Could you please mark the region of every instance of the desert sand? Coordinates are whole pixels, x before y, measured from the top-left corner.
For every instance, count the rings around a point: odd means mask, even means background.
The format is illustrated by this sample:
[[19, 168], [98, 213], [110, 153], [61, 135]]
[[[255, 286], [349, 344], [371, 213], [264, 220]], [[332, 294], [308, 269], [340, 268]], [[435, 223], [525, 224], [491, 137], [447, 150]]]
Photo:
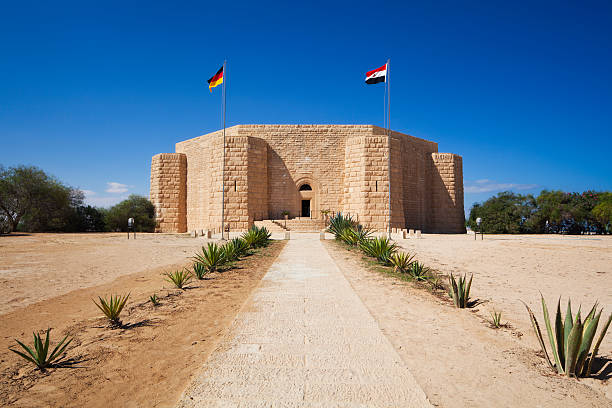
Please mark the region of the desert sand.
[[[26, 237], [1, 237], [3, 265], [37, 265], [14, 273], [19, 277], [3, 275], [6, 281], [19, 288], [24, 304], [11, 303], [11, 311], [0, 315], [0, 406], [31, 407], [105, 407], [109, 406], [158, 407], [174, 406], [181, 393], [225, 333], [235, 316], [283, 247], [284, 242], [277, 242], [238, 263], [235, 269], [212, 274], [205, 281], [194, 280], [185, 291], [175, 289], [160, 274], [189, 265], [188, 258], [205, 240], [159, 235], [137, 236], [137, 242], [121, 242], [113, 235], [36, 235]], [[66, 334], [75, 337], [67, 356], [74, 365], [64, 368], [53, 368], [43, 374], [8, 350], [16, 338], [31, 344], [33, 331], [40, 331], [52, 327], [52, 345]], [[122, 318], [125, 328], [111, 330], [92, 301], [97, 295], [132, 292]], [[28, 274], [45, 277], [45, 273], [54, 279], [37, 289]], [[161, 305], [155, 308], [147, 299], [154, 292], [161, 298]], [[5, 298], [14, 290], [3, 286], [2, 291]], [[65, 276], [67, 270], [78, 274], [72, 278]], [[90, 271], [93, 276], [81, 275], [80, 270]]]
[[[210, 280], [195, 281], [187, 291], [174, 290], [162, 278], [160, 273], [187, 265], [190, 257], [206, 240], [169, 235], [141, 234], [128, 242], [122, 234], [36, 234], [28, 236], [0, 237], [1, 280], [0, 296], [0, 405], [29, 406], [175, 406], [184, 391], [205, 372], [208, 356], [230, 339], [230, 329], [238, 312], [258, 310], [257, 297], [252, 298], [262, 279], [285, 245], [277, 242], [258, 256], [248, 257], [237, 269], [212, 275]], [[567, 379], [551, 373], [541, 356], [521, 299], [529, 304], [540, 319], [539, 290], [554, 309], [557, 296], [571, 297], [575, 311], [580, 303], [587, 309], [598, 299], [607, 317], [612, 311], [612, 237], [508, 236], [485, 236], [484, 242], [467, 235], [423, 235], [422, 239], [398, 241], [401, 246], [417, 254], [418, 259], [442, 273], [474, 274], [472, 295], [483, 302], [472, 310], [456, 310], [443, 293], [433, 294], [417, 284], [402, 281], [373, 270], [357, 251], [350, 252], [329, 239], [321, 250], [326, 251], [350, 287], [345, 297], [357, 296], [370, 315], [369, 319], [386, 338], [432, 405], [452, 407], [529, 406], [612, 406], [612, 333], [607, 336], [599, 352], [608, 362], [598, 379]], [[31, 341], [31, 331], [53, 328], [54, 340], [67, 333], [76, 337], [69, 355], [76, 362], [72, 368], [56, 368], [45, 374], [35, 371], [7, 349], [16, 338]], [[129, 292], [133, 294], [124, 321], [129, 327], [121, 330], [109, 330], [91, 300], [97, 295]], [[495, 330], [488, 325], [489, 310], [502, 311], [507, 328]], [[163, 299], [158, 309], [146, 301], [154, 291]], [[282, 258], [291, 276], [292, 259]], [[288, 332], [297, 321], [286, 320]], [[337, 348], [338, 359], [344, 354], [341, 346]], [[292, 234], [292, 240], [300, 240], [300, 234]], [[258, 366], [248, 368], [256, 375]]]

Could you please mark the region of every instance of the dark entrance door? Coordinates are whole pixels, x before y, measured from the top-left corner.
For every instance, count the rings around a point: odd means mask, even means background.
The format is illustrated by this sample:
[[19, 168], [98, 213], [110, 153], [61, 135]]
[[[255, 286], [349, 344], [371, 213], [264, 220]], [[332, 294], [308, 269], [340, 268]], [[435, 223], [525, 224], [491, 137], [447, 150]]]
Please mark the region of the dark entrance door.
[[302, 217], [310, 217], [310, 200], [302, 200]]

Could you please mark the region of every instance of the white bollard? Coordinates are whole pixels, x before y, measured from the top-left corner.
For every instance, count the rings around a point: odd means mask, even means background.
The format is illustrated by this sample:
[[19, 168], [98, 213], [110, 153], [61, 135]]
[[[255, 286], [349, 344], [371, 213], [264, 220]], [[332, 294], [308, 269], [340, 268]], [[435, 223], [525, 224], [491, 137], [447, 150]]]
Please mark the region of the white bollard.
[[320, 232], [320, 240], [325, 240], [325, 232]]
[[421, 238], [421, 230], [416, 230], [416, 238], [419, 239]]
[[411, 239], [414, 238], [415, 234], [415, 230], [414, 229], [410, 229], [409, 232], [409, 236]]
[[290, 240], [290, 233], [291, 232], [287, 231], [285, 233], [285, 240]]

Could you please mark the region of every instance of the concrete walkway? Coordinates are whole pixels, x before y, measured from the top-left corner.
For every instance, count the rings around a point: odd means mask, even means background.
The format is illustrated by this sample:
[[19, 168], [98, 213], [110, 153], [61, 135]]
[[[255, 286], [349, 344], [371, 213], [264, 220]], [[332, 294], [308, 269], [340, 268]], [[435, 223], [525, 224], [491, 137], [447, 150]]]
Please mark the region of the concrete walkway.
[[318, 239], [318, 234], [292, 234], [292, 238], [263, 279], [262, 284], [236, 318], [228, 336], [212, 354], [201, 372], [183, 394], [179, 407], [420, 407], [431, 407], [425, 395], [375, 321]]

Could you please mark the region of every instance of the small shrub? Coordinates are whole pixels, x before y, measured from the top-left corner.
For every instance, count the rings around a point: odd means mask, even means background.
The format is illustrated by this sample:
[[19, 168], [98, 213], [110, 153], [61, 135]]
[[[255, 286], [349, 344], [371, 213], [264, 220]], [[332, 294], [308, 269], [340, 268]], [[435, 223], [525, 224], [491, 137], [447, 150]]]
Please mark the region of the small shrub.
[[350, 246], [356, 246], [359, 242], [359, 237], [356, 231], [352, 228], [346, 228], [340, 232], [338, 238], [340, 240], [346, 244]]
[[119, 318], [121, 313], [123, 309], [126, 304], [130, 295], [129, 293], [126, 295], [111, 295], [109, 299], [103, 298], [99, 296], [99, 303], [94, 300], [94, 304], [99, 308], [114, 326], [121, 326], [121, 322]]
[[246, 242], [248, 248], [256, 248], [266, 246], [269, 242], [271, 235], [268, 230], [264, 227], [258, 228], [257, 226], [253, 225], [248, 231], [243, 234], [241, 238]]
[[149, 297], [150, 302], [154, 305], [152, 306], [158, 306], [160, 304], [159, 299], [156, 294], [154, 294]]
[[193, 273], [199, 281], [200, 280], [204, 279], [206, 274], [208, 273], [208, 271], [202, 263], [198, 262], [194, 262], [192, 266], [193, 272]]
[[179, 289], [184, 290], [186, 285], [189, 283], [192, 278], [192, 273], [186, 268], [182, 270], [177, 270], [173, 272], [165, 273], [166, 281], [172, 283]]
[[352, 229], [356, 227], [357, 223], [353, 218], [349, 216], [345, 216], [341, 213], [339, 213], [334, 216], [330, 217], [329, 221], [328, 232], [333, 233], [336, 239], [340, 239], [341, 232], [347, 229]]
[[240, 238], [235, 238], [231, 240], [231, 241], [236, 249], [237, 256], [240, 257], [245, 255], [248, 251], [248, 245], [244, 239]]
[[466, 274], [457, 281], [451, 272], [449, 279], [449, 295], [452, 299], [456, 307], [463, 308], [469, 307], [473, 304], [470, 300], [469, 296], [473, 275], [472, 275], [469, 281], [466, 285]]
[[205, 269], [209, 272], [214, 272], [223, 265], [226, 261], [223, 250], [215, 243], [208, 243], [206, 247], [202, 247], [202, 251], [200, 254], [196, 254], [194, 257], [195, 262], [202, 264]]
[[237, 260], [238, 258], [238, 254], [237, 249], [233, 242], [234, 241], [229, 241], [221, 247], [222, 255], [226, 263], [227, 262], [232, 262]]
[[391, 243], [387, 237], [379, 237], [371, 239], [365, 239], [359, 243], [359, 247], [365, 254], [378, 260], [378, 262], [384, 265], [389, 265], [391, 256], [397, 251], [397, 245]]
[[555, 330], [553, 331], [546, 303], [542, 295], [541, 300], [545, 324], [547, 330], [549, 343], [555, 363], [551, 363], [536, 317], [528, 305], [524, 303], [529, 314], [532, 325], [548, 364], [552, 369], [556, 369], [559, 374], [565, 374], [566, 376], [587, 377], [591, 375], [592, 363], [598, 351], [602, 341], [612, 321], [612, 313], [603, 326], [595, 346], [591, 349], [592, 343], [595, 337], [598, 325], [603, 309], [597, 310], [598, 303], [596, 302], [583, 322], [579, 310], [574, 320], [571, 309], [571, 303], [569, 299], [565, 318], [563, 318], [560, 308], [560, 300], [559, 298], [555, 320]]
[[492, 320], [491, 318], [491, 323], [494, 328], [498, 329], [502, 327], [503, 325], [501, 322], [502, 312], [498, 312], [494, 310], [490, 313]]
[[414, 259], [415, 256], [405, 252], [398, 252], [391, 255], [390, 260], [391, 264], [394, 268], [394, 272], [406, 273], [411, 266], [415, 262]]
[[33, 349], [27, 346], [18, 340], [15, 340], [24, 350], [27, 354], [20, 351], [9, 348], [10, 350], [26, 360], [34, 364], [42, 371], [51, 366], [54, 361], [58, 361], [66, 349], [73, 339], [72, 338], [66, 342], [68, 336], [64, 337], [55, 347], [49, 355], [50, 329], [47, 328], [45, 342], [42, 341], [40, 334], [33, 333], [34, 339], [34, 347]]
[[407, 270], [409, 276], [418, 281], [427, 281], [430, 276], [430, 269], [423, 264], [415, 261], [411, 265]]

